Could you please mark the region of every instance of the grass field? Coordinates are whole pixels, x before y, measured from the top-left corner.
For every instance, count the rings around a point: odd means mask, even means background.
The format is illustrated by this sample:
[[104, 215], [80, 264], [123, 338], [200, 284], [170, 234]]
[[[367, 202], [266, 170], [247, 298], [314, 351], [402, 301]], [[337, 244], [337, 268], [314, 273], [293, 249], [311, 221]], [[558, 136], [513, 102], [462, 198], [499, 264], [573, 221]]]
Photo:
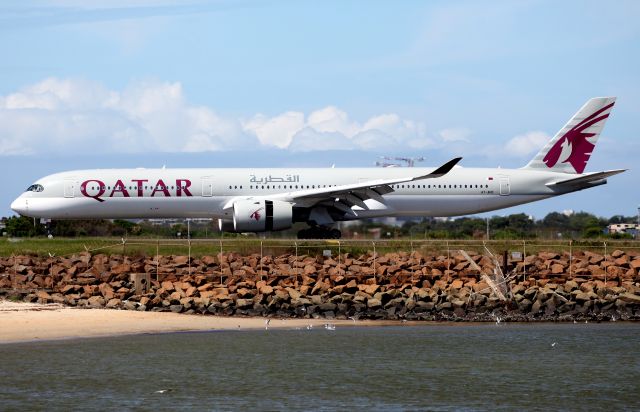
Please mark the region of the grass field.
[[542, 251], [573, 252], [586, 250], [605, 255], [617, 249], [628, 251], [640, 252], [640, 241], [565, 241], [519, 240], [480, 241], [474, 240], [412, 240], [408, 239], [394, 240], [314, 240], [304, 241], [292, 239], [261, 239], [257, 238], [241, 239], [194, 239], [190, 241], [175, 239], [130, 238], [125, 240], [118, 238], [5, 238], [0, 240], [0, 256], [6, 257], [14, 255], [69, 256], [85, 251], [94, 253], [137, 255], [153, 256], [157, 254], [164, 255], [190, 255], [194, 257], [227, 253], [274, 255], [293, 254], [321, 255], [328, 249], [334, 257], [339, 253], [347, 253], [358, 255], [370, 252], [384, 253], [402, 251], [407, 252], [418, 251], [424, 254], [446, 255], [462, 249], [483, 254], [485, 246], [494, 253], [501, 253], [506, 250], [512, 252], [521, 252], [525, 255]]

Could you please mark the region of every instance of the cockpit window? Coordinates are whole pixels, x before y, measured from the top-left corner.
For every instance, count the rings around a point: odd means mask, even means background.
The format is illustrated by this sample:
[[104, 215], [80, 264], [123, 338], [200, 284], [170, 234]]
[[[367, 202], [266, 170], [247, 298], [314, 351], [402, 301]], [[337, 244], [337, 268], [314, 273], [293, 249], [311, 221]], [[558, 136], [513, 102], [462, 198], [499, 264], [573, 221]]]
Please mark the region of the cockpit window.
[[29, 186], [26, 191], [28, 192], [32, 191], [33, 192], [42, 192], [44, 189], [42, 185], [38, 184], [34, 184], [30, 186]]

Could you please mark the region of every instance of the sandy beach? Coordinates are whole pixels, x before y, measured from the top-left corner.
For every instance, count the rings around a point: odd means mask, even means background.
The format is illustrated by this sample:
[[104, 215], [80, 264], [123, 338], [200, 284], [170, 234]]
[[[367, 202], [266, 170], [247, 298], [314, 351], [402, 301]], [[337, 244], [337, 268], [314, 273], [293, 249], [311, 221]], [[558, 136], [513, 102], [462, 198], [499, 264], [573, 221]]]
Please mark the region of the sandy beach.
[[[55, 304], [46, 305], [29, 303], [0, 301], [0, 343], [10, 343], [14, 342], [109, 336], [146, 333], [159, 333], [191, 331], [240, 330], [266, 329], [267, 318], [224, 317], [208, 315], [190, 315], [162, 312], [144, 312], [104, 309], [77, 309]], [[328, 323], [338, 326], [370, 326], [393, 323], [386, 321], [362, 321], [342, 320], [282, 319], [270, 318], [268, 329], [288, 329], [305, 328], [309, 325], [321, 327]]]

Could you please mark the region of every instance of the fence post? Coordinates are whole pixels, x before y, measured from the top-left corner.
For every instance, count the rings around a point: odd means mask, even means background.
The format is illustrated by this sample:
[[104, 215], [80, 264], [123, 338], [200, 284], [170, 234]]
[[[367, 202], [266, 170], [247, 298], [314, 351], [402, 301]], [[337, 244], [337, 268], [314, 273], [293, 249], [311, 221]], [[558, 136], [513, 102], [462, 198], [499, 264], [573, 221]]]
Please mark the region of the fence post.
[[449, 242], [447, 239], [446, 243], [447, 251], [447, 283], [451, 282], [450, 281], [450, 253]]
[[[605, 261], [607, 261], [607, 244], [605, 240], [604, 245], [604, 250], [605, 254], [604, 255]], [[605, 285], [606, 287], [607, 279], [607, 268], [609, 267], [605, 267]]]
[[156, 281], [159, 281], [159, 238], [157, 238], [156, 251]]
[[373, 264], [374, 280], [375, 278], [377, 283], [376, 261], [376, 252], [375, 243], [374, 241], [372, 242], [373, 246]]
[[12, 287], [15, 291], [16, 287], [17, 269], [17, 260], [15, 256], [16, 255], [12, 253], [12, 257], [14, 265], [13, 266], [14, 270], [12, 282]]
[[526, 281], [526, 240], [523, 239], [523, 280]]
[[191, 240], [189, 235], [187, 242], [188, 240], [188, 269], [189, 277], [191, 274]]
[[572, 238], [569, 242], [570, 255], [569, 258], [569, 273], [571, 279], [572, 277], [572, 262], [573, 258], [572, 253], [572, 245], [573, 241]]

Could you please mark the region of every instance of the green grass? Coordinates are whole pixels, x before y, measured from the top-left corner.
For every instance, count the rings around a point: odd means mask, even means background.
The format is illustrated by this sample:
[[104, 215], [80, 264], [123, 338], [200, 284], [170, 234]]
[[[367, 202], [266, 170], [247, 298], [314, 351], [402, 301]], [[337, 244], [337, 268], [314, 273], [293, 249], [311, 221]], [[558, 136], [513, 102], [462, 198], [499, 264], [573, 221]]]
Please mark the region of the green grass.
[[587, 241], [499, 240], [495, 241], [451, 240], [328, 240], [302, 241], [291, 239], [260, 239], [256, 237], [243, 239], [239, 238], [221, 239], [194, 239], [190, 243], [186, 240], [170, 239], [129, 238], [124, 245], [121, 238], [30, 238], [10, 239], [4, 238], [0, 240], [0, 256], [6, 257], [27, 254], [41, 256], [69, 256], [88, 250], [95, 254], [99, 253], [154, 256], [158, 253], [162, 255], [188, 255], [190, 250], [191, 256], [215, 255], [221, 252], [228, 253], [276, 255], [288, 254], [309, 255], [322, 255], [324, 250], [330, 250], [333, 257], [340, 253], [349, 253], [356, 256], [375, 250], [379, 254], [402, 251], [407, 252], [417, 251], [425, 255], [446, 255], [461, 249], [484, 254], [484, 245], [494, 253], [501, 253], [506, 250], [523, 252], [528, 255], [542, 251], [564, 252], [569, 251], [589, 251], [601, 254], [611, 253], [615, 249], [640, 252], [640, 241]]

